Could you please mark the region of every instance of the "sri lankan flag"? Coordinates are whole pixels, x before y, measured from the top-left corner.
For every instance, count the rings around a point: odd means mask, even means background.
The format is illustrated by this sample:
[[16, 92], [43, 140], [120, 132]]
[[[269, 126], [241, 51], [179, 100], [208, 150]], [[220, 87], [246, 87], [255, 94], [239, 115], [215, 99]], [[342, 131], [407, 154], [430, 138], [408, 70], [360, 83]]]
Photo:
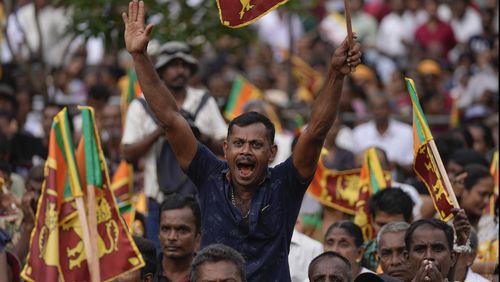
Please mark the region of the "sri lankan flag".
[[360, 186], [359, 185], [359, 181], [360, 169], [355, 169], [344, 171], [338, 171], [330, 169], [324, 166], [322, 159], [329, 152], [323, 147], [316, 171], [312, 181], [308, 188], [307, 193], [324, 205], [354, 216], [356, 209], [356, 203], [358, 199]]
[[414, 159], [413, 168], [417, 175], [424, 183], [427, 188], [432, 199], [436, 210], [442, 220], [447, 221], [453, 217], [451, 210], [453, 206], [450, 196], [444, 185], [444, 178], [448, 175], [442, 175], [438, 168], [438, 157], [433, 154], [431, 147], [431, 142], [433, 142], [433, 138], [419, 102], [418, 97], [413, 80], [405, 77], [406, 84], [411, 98], [413, 111], [413, 135]]
[[32, 232], [30, 242], [30, 249], [22, 275], [28, 281], [90, 281], [86, 250], [83, 243], [84, 232], [88, 232], [80, 220], [76, 207], [77, 198], [86, 196], [81, 187], [91, 186], [95, 189], [97, 208], [96, 215], [88, 214], [87, 218], [93, 216], [97, 222], [97, 247], [100, 265], [100, 278], [105, 281], [113, 279], [123, 273], [137, 269], [143, 266], [144, 262], [131, 238], [125, 230], [119, 217], [113, 197], [109, 189], [107, 171], [91, 108], [82, 107], [83, 127], [83, 132], [76, 155], [69, 127], [67, 110], [63, 109], [54, 119], [50, 133], [48, 158], [45, 165], [45, 179], [37, 209], [35, 227]]
[[241, 76], [237, 76], [234, 81], [232, 87], [226, 108], [224, 112], [224, 115], [227, 120], [231, 120], [243, 113], [243, 108], [246, 103], [251, 100], [256, 99], [263, 99], [262, 92], [255, 86]]
[[364, 160], [361, 169], [359, 179], [360, 188], [356, 206], [356, 211], [354, 219], [354, 223], [362, 229], [364, 240], [367, 241], [373, 239], [375, 235], [372, 222], [372, 217], [369, 212], [368, 201], [372, 195], [390, 186], [391, 181], [390, 174], [385, 174], [378, 159], [377, 152], [375, 147], [369, 147], [364, 154]]
[[125, 117], [129, 106], [133, 99], [140, 96], [142, 92], [136, 74], [135, 69], [131, 68], [128, 71], [126, 76], [124, 76], [119, 80], [118, 85], [121, 90], [120, 104], [120, 108], [122, 117], [122, 125], [126, 124], [125, 123]]
[[323, 75], [314, 69], [301, 58], [295, 55], [293, 55], [291, 59], [292, 67], [292, 74], [298, 85], [298, 90], [297, 94], [299, 99], [305, 102], [312, 102], [323, 87], [324, 79]]
[[130, 164], [123, 160], [118, 167], [112, 179], [111, 185], [111, 189], [115, 197], [120, 214], [124, 220], [127, 226], [129, 231], [132, 232], [133, 228], [133, 224], [135, 215], [135, 210], [133, 202], [133, 168]]
[[233, 28], [239, 28], [254, 22], [266, 14], [270, 11], [287, 2], [289, 0], [238, 0], [240, 1], [232, 0], [216, 0], [217, 4], [221, 23], [226, 26]]
[[494, 190], [493, 194], [490, 198], [489, 203], [486, 208], [486, 213], [492, 215], [490, 216], [494, 216], [494, 210], [495, 202], [498, 197], [499, 191], [499, 166], [498, 149], [494, 154], [494, 155], [491, 162], [490, 169], [490, 173], [492, 174], [494, 182]]

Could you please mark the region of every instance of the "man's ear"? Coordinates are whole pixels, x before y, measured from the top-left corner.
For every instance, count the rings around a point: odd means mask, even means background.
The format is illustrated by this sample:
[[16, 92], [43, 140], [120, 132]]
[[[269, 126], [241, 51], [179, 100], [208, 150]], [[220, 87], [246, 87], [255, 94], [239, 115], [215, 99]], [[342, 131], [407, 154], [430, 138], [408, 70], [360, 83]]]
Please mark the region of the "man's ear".
[[278, 148], [276, 144], [272, 144], [274, 145], [271, 145], [270, 152], [269, 164], [273, 162], [276, 156], [278, 149]]
[[451, 265], [454, 266], [456, 264], [457, 260], [458, 257], [456, 252], [452, 250], [450, 256]]
[[227, 138], [225, 138], [223, 142], [223, 146], [224, 158], [225, 159], [227, 160], [227, 156], [228, 142]]

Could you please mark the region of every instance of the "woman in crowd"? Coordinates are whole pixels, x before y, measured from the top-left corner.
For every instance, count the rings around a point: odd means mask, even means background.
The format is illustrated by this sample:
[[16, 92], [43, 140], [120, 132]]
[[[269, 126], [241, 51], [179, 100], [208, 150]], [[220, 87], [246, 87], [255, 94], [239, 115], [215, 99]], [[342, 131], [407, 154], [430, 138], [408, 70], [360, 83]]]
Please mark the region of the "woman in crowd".
[[371, 272], [370, 270], [361, 266], [361, 261], [365, 250], [363, 246], [363, 237], [361, 229], [351, 221], [338, 221], [330, 226], [327, 231], [324, 238], [324, 251], [333, 251], [339, 253], [350, 261], [352, 270], [352, 275], [353, 279], [362, 273]]

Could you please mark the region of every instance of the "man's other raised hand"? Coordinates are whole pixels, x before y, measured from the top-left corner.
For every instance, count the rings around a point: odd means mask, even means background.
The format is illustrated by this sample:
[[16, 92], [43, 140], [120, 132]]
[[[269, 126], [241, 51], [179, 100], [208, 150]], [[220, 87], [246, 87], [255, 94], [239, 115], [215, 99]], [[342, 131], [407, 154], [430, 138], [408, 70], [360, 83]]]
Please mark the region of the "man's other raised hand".
[[129, 53], [133, 54], [136, 53], [145, 53], [149, 40], [149, 36], [151, 32], [154, 25], [152, 24], [145, 25], [145, 10], [143, 1], [134, 0], [129, 2], [128, 13], [123, 12], [122, 17], [125, 25], [125, 29], [124, 36], [126, 47]]

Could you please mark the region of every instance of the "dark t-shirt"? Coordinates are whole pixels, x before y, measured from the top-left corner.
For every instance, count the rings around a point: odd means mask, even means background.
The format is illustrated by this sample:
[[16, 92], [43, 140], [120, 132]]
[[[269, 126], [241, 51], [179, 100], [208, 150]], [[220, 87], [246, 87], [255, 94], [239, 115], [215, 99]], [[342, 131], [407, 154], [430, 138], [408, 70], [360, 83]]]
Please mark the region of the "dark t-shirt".
[[301, 179], [290, 157], [284, 162], [273, 168], [268, 168], [265, 180], [254, 193], [251, 205], [248, 223], [243, 219], [240, 210], [231, 204], [231, 184], [227, 181], [228, 163], [220, 160], [203, 145], [199, 143], [197, 152], [187, 172], [189, 176], [198, 188], [200, 204], [202, 213], [202, 248], [211, 244], [220, 243], [231, 247], [240, 252], [246, 260], [246, 275], [249, 282], [265, 281], [270, 282], [276, 281], [283, 282], [291, 281], [288, 263], [288, 255], [291, 238], [303, 197], [311, 179], [305, 180]]

